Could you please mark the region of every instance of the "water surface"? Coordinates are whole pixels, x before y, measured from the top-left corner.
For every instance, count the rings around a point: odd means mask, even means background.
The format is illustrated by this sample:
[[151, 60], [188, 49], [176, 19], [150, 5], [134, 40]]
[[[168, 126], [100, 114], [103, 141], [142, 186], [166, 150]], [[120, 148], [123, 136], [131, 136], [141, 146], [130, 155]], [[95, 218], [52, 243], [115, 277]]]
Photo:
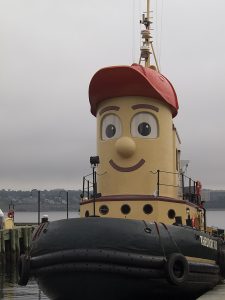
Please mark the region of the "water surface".
[[16, 266], [16, 260], [9, 262], [6, 263], [4, 258], [2, 257], [1, 256], [0, 265], [0, 299], [8, 300], [12, 300], [16, 299], [21, 300], [41, 300], [48, 299], [39, 289], [36, 282], [34, 280], [30, 280], [27, 286], [23, 287], [17, 284], [18, 280], [18, 274]]
[[212, 226], [217, 227], [223, 229], [225, 229], [225, 210], [207, 210], [206, 216], [206, 220], [207, 226]]

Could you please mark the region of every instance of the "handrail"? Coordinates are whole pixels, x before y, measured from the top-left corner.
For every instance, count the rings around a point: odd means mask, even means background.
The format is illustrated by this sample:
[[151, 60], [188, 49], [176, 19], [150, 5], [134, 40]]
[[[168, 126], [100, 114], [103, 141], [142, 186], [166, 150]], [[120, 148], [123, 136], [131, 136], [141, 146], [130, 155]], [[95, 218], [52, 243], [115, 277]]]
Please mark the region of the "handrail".
[[[162, 170], [151, 171], [148, 171], [154, 175], [157, 175], [157, 181], [156, 186], [157, 184], [156, 194], [158, 197], [161, 196], [166, 196], [161, 194], [161, 192], [160, 187], [164, 186], [179, 189], [181, 189], [181, 196], [183, 200], [186, 200], [192, 203], [199, 205], [201, 204], [201, 196], [196, 194], [196, 185], [197, 181], [194, 180], [190, 177], [181, 172], [173, 172]], [[83, 192], [81, 196], [82, 200], [88, 200], [93, 198], [93, 196], [98, 197], [97, 190], [97, 184], [96, 175], [100, 176], [105, 174], [106, 172], [102, 174], [97, 174], [96, 171], [93, 178], [93, 173], [91, 173], [83, 177]], [[178, 180], [178, 184], [174, 185], [166, 182], [162, 182], [162, 179], [160, 175], [161, 173], [167, 174], [176, 175]], [[92, 181], [87, 178], [91, 176], [92, 176]], [[185, 181], [189, 181], [187, 185], [185, 185]]]
[[[196, 181], [182, 173], [166, 171], [162, 170], [159, 170], [155, 171], [148, 171], [154, 175], [157, 175], [157, 196], [160, 196], [160, 186], [164, 186], [177, 188], [181, 188], [182, 194], [182, 198], [183, 200], [187, 200], [190, 202], [195, 203], [199, 206], [201, 202], [201, 198], [199, 194], [198, 196], [196, 193]], [[175, 185], [162, 182], [160, 177], [160, 173], [168, 174], [177, 175], [178, 177], [178, 180], [181, 179], [181, 185]], [[189, 180], [188, 181], [188, 185], [186, 187], [185, 184], [185, 179]], [[179, 178], [179, 177], [180, 176], [182, 178]], [[187, 189], [187, 193], [186, 191]]]
[[[83, 176], [83, 188], [81, 196], [82, 202], [84, 199], [87, 200], [92, 199], [94, 192], [96, 195], [97, 191], [96, 186], [97, 185], [96, 176], [96, 172], [94, 172], [94, 176], [93, 178], [93, 173], [91, 173], [85, 176]], [[92, 180], [86, 179], [91, 176], [92, 176]], [[92, 191], [92, 195], [91, 193]]]

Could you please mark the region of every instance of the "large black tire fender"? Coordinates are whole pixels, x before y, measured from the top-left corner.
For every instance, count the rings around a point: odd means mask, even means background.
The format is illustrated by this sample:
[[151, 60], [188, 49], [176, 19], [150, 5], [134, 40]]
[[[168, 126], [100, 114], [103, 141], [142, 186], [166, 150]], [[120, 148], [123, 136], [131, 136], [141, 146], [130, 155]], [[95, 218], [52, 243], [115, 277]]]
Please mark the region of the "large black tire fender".
[[18, 261], [18, 267], [19, 279], [18, 284], [22, 286], [28, 285], [27, 284], [29, 280], [30, 272], [30, 257], [26, 255], [22, 254], [24, 255], [21, 255]]
[[189, 272], [189, 266], [186, 258], [180, 253], [172, 253], [172, 254], [168, 256], [166, 264], [166, 272], [167, 278], [170, 283], [174, 285], [180, 285], [186, 282]]

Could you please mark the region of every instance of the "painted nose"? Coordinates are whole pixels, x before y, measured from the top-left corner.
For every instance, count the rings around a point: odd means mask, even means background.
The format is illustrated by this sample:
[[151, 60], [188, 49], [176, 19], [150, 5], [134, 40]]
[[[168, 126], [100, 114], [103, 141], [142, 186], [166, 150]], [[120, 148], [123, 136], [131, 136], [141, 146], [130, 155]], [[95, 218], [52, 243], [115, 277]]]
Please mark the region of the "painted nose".
[[136, 145], [134, 141], [129, 137], [121, 137], [121, 138], [117, 140], [116, 145], [115, 143], [116, 150], [120, 156], [127, 158], [132, 156], [134, 153], [136, 149]]

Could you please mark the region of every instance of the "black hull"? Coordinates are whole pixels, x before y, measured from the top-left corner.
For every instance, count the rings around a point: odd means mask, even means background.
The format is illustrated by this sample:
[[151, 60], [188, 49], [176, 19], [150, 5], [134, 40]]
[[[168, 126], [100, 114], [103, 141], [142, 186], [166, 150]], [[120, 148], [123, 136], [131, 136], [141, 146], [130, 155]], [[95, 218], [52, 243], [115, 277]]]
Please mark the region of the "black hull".
[[[188, 227], [168, 225], [132, 220], [100, 218], [86, 218], [84, 219], [75, 219], [63, 220], [42, 224], [33, 235], [32, 249], [28, 261], [30, 266], [29, 275], [36, 278], [40, 287], [49, 298], [54, 300], [91, 299], [123, 300], [135, 297], [147, 297], [151, 299], [167, 299], [176, 298], [195, 299], [216, 285], [221, 279], [221, 268], [217, 263], [222, 260], [219, 255], [222, 241], [214, 239], [217, 243], [217, 250], [202, 245], [200, 236], [208, 237], [208, 235]], [[26, 264], [22, 269], [22, 273], [26, 273]]]
[[40, 287], [47, 296], [51, 299], [57, 300], [94, 299], [120, 300], [141, 299], [145, 297], [152, 299], [195, 299], [207, 291], [215, 286], [215, 277], [208, 277], [206, 282], [198, 281], [190, 281], [183, 285], [178, 287], [169, 285], [167, 280], [162, 278], [160, 279], [153, 279], [139, 278], [127, 276], [123, 276], [119, 274], [92, 272], [94, 273], [86, 272], [81, 272], [76, 275], [74, 273], [68, 274], [63, 271], [58, 273], [51, 279], [46, 275], [40, 278], [38, 282]]

